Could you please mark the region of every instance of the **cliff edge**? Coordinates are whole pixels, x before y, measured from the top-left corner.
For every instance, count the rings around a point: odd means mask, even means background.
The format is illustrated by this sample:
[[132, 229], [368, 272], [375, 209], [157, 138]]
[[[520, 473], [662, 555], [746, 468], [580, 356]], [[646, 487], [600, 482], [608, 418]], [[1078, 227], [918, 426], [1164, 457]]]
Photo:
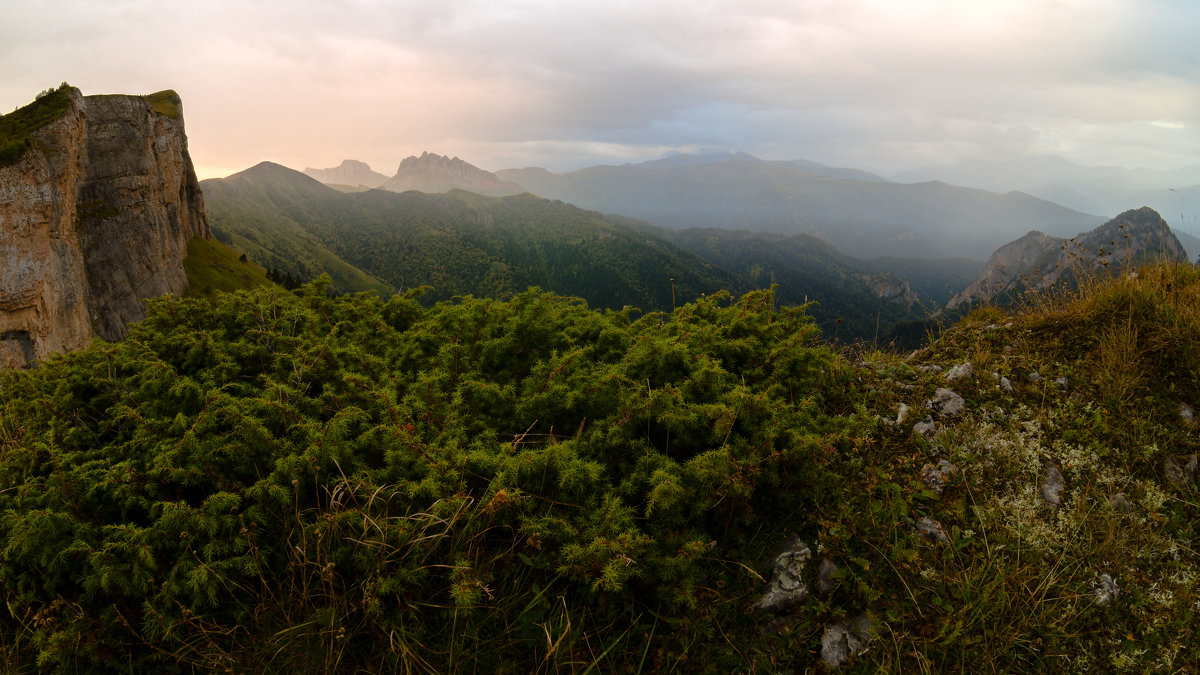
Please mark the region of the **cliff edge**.
[[211, 237], [199, 186], [187, 149], [180, 99], [171, 91], [144, 96], [83, 96], [79, 90], [65, 85], [0, 119], [0, 144], [11, 150], [0, 159], [0, 367], [24, 366], [51, 353], [79, 348], [95, 336], [110, 340], [123, 338], [128, 324], [144, 317], [143, 299], [168, 293], [180, 296], [188, 285], [182, 263], [191, 237]]
[[1098, 228], [1069, 239], [1054, 238], [1039, 231], [1033, 231], [999, 248], [989, 259], [980, 275], [963, 291], [952, 298], [945, 307], [950, 310], [971, 302], [987, 302], [998, 296], [1014, 296], [1022, 291], [1045, 289], [1055, 284], [1064, 276], [1079, 272], [1092, 273], [1103, 270], [1132, 269], [1139, 265], [1159, 261], [1187, 261], [1186, 252], [1167, 224], [1157, 212], [1147, 206], [1124, 212]]

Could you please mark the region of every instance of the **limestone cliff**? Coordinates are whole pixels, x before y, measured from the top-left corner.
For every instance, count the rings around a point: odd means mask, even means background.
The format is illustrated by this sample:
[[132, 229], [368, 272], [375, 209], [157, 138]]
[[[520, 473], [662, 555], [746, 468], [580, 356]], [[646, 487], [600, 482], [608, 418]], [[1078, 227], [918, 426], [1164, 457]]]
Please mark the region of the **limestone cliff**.
[[878, 297], [903, 306], [909, 308], [917, 299], [908, 282], [898, 275], [888, 272], [877, 272], [875, 273], [859, 274], [854, 276], [864, 283]]
[[325, 184], [332, 185], [360, 186], [375, 188], [380, 186], [387, 181], [388, 177], [371, 169], [369, 165], [357, 160], [346, 159], [337, 167], [324, 169], [306, 168], [303, 173]]
[[[124, 336], [127, 324], [144, 317], [143, 299], [169, 293], [179, 295], [188, 287], [182, 264], [191, 237], [211, 237], [197, 180], [188, 153], [179, 99], [172, 91], [146, 96], [84, 96], [75, 88], [63, 87], [44, 98], [56, 97], [66, 110], [55, 119], [28, 131], [26, 147], [15, 160], [0, 167], [0, 366], [21, 366], [48, 354], [82, 347], [93, 337], [115, 340]], [[17, 116], [33, 106], [47, 104], [37, 101], [11, 114]]]
[[1059, 239], [1035, 230], [995, 251], [976, 280], [948, 302], [946, 308], [951, 309], [972, 301], [988, 301], [998, 296], [1009, 295], [1022, 291], [1048, 288], [1067, 275], [1117, 270], [1159, 260], [1186, 261], [1186, 251], [1158, 213], [1148, 206], [1125, 212], [1096, 229], [1069, 239]]
[[457, 157], [452, 158], [426, 152], [419, 157], [411, 156], [402, 161], [395, 175], [382, 185], [383, 189], [398, 192], [413, 190], [430, 193], [440, 193], [455, 189], [461, 189], [478, 194], [494, 196], [517, 194], [525, 191], [521, 186], [501, 179], [492, 173], [474, 166]]

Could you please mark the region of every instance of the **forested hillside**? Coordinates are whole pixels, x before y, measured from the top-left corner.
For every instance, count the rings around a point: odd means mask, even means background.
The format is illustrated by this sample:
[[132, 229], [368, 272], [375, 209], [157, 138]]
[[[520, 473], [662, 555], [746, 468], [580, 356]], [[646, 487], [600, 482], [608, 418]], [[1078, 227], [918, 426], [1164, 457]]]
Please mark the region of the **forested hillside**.
[[722, 161], [686, 162], [679, 158], [622, 166], [596, 166], [563, 174], [534, 168], [499, 171], [497, 175], [542, 196], [564, 200], [582, 207], [636, 218], [671, 229], [704, 228], [811, 235], [833, 245], [841, 252], [858, 257], [895, 256], [943, 258], [962, 257], [984, 259], [999, 246], [1034, 229], [1065, 237], [1099, 226], [1104, 220], [1020, 193], [1001, 194], [935, 182], [915, 184], [890, 183], [872, 175], [792, 162], [771, 162], [744, 155]]
[[[646, 310], [660, 310], [722, 290], [743, 293], [749, 286], [738, 277], [672, 245], [569, 205], [524, 194], [498, 198], [457, 191], [441, 194], [410, 192], [399, 194], [378, 190], [349, 194], [333, 190], [304, 175], [277, 165], [263, 164], [232, 177], [204, 182], [209, 213], [218, 235], [229, 232], [235, 244], [246, 244], [252, 259], [306, 279], [325, 268], [284, 246], [312, 244], [317, 251], [326, 251], [394, 290], [430, 286], [426, 301], [467, 294], [505, 299], [534, 286], [585, 299], [593, 306], [619, 308], [627, 305]], [[335, 291], [369, 290], [373, 285], [334, 275]]]
[[851, 355], [823, 346], [802, 310], [780, 310], [770, 293], [711, 296], [662, 314], [598, 311], [574, 300], [537, 292], [424, 306], [413, 296], [328, 296], [323, 282], [290, 293], [276, 287], [203, 298], [158, 298], [125, 340], [50, 359], [33, 370], [0, 372], [0, 670], [7, 672], [661, 672], [799, 671], [840, 666], [855, 672], [1191, 671], [1200, 666], [1195, 644], [1200, 595], [1196, 427], [1192, 408], [1200, 402], [1200, 273], [1188, 266], [1163, 266], [1074, 289], [1011, 314], [985, 307], [908, 359], [876, 352]]
[[[671, 230], [640, 224], [643, 229], [742, 277], [757, 288], [776, 287], [775, 298], [783, 304], [798, 305], [811, 302], [807, 310], [828, 338], [846, 341], [888, 342], [895, 339], [891, 329], [899, 322], [918, 323], [927, 320], [953, 292], [974, 278], [981, 264], [963, 260], [909, 260], [890, 258], [863, 260], [842, 254], [829, 244], [808, 235], [788, 235], [698, 228]], [[900, 346], [915, 347], [911, 340], [903, 340]], [[910, 286], [909, 277], [918, 280], [919, 287]], [[924, 339], [923, 331], [918, 331], [917, 340]]]

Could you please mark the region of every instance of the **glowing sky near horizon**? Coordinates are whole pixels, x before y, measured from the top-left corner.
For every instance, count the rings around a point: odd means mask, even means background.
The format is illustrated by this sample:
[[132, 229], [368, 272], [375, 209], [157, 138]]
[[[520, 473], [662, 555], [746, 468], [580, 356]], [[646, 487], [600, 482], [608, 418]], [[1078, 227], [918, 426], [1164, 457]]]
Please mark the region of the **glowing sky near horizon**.
[[1170, 168], [1200, 163], [1200, 52], [1192, 44], [1200, 19], [1200, 2], [1155, 0], [944, 1], [940, 0], [428, 0], [209, 0], [193, 4], [136, 0], [2, 0], [4, 20], [0, 25], [0, 111], [28, 103], [37, 92], [66, 80], [86, 93], [147, 93], [171, 87], [183, 97], [191, 153], [201, 177], [223, 176], [268, 159], [294, 168], [335, 166], [344, 158], [360, 159], [389, 176], [404, 157], [426, 151], [458, 156], [487, 170], [538, 165], [557, 170], [656, 158], [670, 151], [739, 150], [770, 159], [800, 159], [886, 172], [932, 163], [1056, 154], [1082, 164]]

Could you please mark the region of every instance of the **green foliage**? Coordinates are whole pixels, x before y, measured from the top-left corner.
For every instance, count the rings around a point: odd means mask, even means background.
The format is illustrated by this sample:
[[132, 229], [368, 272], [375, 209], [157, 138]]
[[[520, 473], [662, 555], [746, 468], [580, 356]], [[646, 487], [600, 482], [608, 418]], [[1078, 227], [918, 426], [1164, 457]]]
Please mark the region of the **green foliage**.
[[142, 97], [151, 105], [154, 112], [164, 115], [173, 119], [182, 119], [182, 103], [178, 94], [172, 90], [165, 90]]
[[71, 87], [65, 83], [56, 89], [43, 92], [31, 103], [5, 115], [0, 116], [0, 167], [15, 164], [33, 144], [30, 134], [62, 116], [69, 109], [71, 100], [70, 95]]
[[[586, 299], [593, 306], [615, 309], [631, 306], [646, 310], [664, 310], [721, 289], [737, 293], [750, 289], [740, 278], [661, 240], [611, 222], [596, 213], [526, 194], [506, 197], [485, 197], [458, 190], [443, 194], [397, 193], [375, 190], [350, 194], [340, 193], [300, 173], [275, 165], [263, 164], [229, 178], [202, 183], [213, 228], [231, 235], [235, 245], [280, 275], [308, 279], [325, 270], [332, 274], [336, 291], [430, 287], [422, 299], [428, 303], [467, 294], [508, 299], [531, 285]], [[375, 281], [372, 287], [340, 270], [351, 268]]]
[[[796, 672], [815, 669], [830, 625], [863, 616], [871, 624], [869, 649], [850, 660], [848, 672], [1194, 672], [1200, 595], [1195, 423], [1180, 412], [1200, 400], [1200, 273], [1188, 266], [1163, 266], [1089, 285], [1022, 313], [979, 307], [910, 359], [873, 350], [850, 359], [816, 342], [816, 329], [802, 309], [779, 310], [771, 292], [710, 296], [666, 314], [592, 310], [579, 300], [533, 290], [503, 300], [466, 297], [428, 307], [415, 296], [331, 296], [327, 277], [289, 294], [276, 286], [202, 299], [158, 299], [126, 340], [47, 360], [37, 370], [0, 372], [0, 666], [11, 672], [469, 672], [633, 671]], [[800, 575], [810, 595], [785, 611], [755, 610], [782, 542], [806, 541], [815, 557]], [[963, 396], [964, 411], [934, 418], [938, 432], [928, 437], [912, 432], [924, 402], [945, 386]], [[1051, 466], [1062, 481], [1056, 503], [1044, 496]], [[967, 361], [975, 374], [948, 381], [944, 368]], [[927, 472], [945, 460], [957, 467], [931, 483]], [[900, 402], [913, 409], [905, 424], [893, 422]], [[919, 533], [928, 518], [941, 537]]]
[[245, 254], [240, 254], [218, 240], [195, 237], [188, 243], [187, 256], [184, 261], [184, 268], [189, 284], [186, 296], [210, 296], [217, 293], [248, 289], [270, 285], [271, 281], [266, 271], [259, 266], [249, 262]]
[[801, 311], [776, 311], [769, 293], [751, 293], [734, 304], [724, 294], [681, 307], [672, 315], [593, 311], [578, 301], [530, 290], [506, 301], [470, 299], [423, 308], [414, 297], [326, 296], [327, 279], [291, 294], [272, 287], [200, 300], [159, 298], [125, 340], [53, 359], [33, 371], [0, 373], [0, 574], [7, 610], [0, 612], [0, 635], [13, 662], [61, 672], [96, 669], [171, 672], [199, 669], [345, 671], [377, 666], [431, 672], [487, 668], [518, 672], [591, 663], [605, 670], [644, 659], [644, 668], [666, 667], [681, 655], [660, 648], [690, 643], [688, 657], [721, 664], [737, 653], [721, 636], [756, 634], [742, 600], [755, 589], [763, 553], [831, 486], [822, 447], [850, 442], [855, 426], [839, 415], [845, 372], [834, 352], [814, 345], [815, 329]]

